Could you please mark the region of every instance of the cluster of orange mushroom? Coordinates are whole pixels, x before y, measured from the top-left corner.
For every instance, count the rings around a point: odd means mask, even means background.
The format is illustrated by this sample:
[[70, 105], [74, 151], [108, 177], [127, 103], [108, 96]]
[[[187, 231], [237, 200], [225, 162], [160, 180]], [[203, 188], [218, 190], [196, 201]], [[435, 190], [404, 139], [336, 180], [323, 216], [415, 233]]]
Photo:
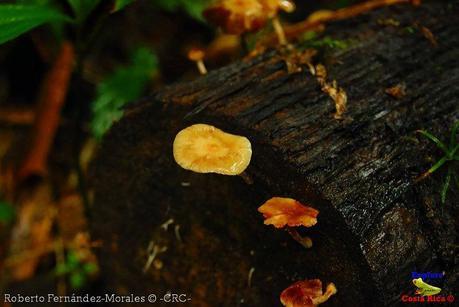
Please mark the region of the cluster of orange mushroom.
[[[175, 161], [183, 168], [199, 173], [214, 173], [226, 175], [241, 175], [250, 164], [252, 153], [251, 142], [245, 137], [227, 133], [213, 126], [205, 124], [194, 124], [178, 132], [173, 143], [173, 153]], [[318, 210], [304, 205], [293, 198], [273, 197], [257, 209], [265, 217], [264, 224], [272, 225], [276, 228], [285, 228], [294, 240], [308, 248], [312, 246], [311, 238], [301, 236], [293, 227], [303, 226], [308, 227], [314, 226], [317, 222]], [[281, 301], [284, 306], [299, 307], [315, 306], [325, 301], [332, 295], [336, 293], [336, 287], [331, 282], [323, 295], [321, 280], [300, 281], [292, 285], [282, 292]]]
[[[223, 33], [235, 35], [244, 35], [248, 33], [256, 32], [262, 28], [271, 20], [275, 32], [281, 45], [287, 45], [287, 40], [282, 26], [278, 16], [279, 11], [283, 11], [289, 13], [295, 11], [295, 4], [289, 0], [217, 0], [203, 12], [204, 18], [210, 23], [222, 29]], [[198, 69], [201, 75], [207, 73], [204, 63], [204, 58], [206, 53], [204, 49], [195, 47], [188, 51], [188, 59], [196, 63]]]
[[227, 33], [238, 35], [249, 32], [254, 32], [265, 26], [268, 20], [272, 20], [273, 26], [278, 36], [279, 42], [283, 45], [287, 44], [283, 29], [277, 16], [279, 11], [292, 12], [295, 8], [294, 3], [288, 0], [219, 0], [213, 5], [206, 9], [203, 14], [206, 19], [211, 23], [222, 28]]

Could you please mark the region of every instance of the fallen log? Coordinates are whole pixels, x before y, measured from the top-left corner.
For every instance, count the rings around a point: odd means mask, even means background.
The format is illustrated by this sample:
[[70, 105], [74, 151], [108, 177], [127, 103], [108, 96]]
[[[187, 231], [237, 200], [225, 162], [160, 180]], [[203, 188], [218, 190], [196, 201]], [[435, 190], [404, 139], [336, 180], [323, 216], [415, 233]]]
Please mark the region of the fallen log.
[[[94, 239], [101, 240], [100, 260], [108, 288], [121, 294], [157, 294], [159, 298], [167, 292], [187, 294], [192, 306], [279, 306], [279, 294], [296, 280], [316, 278], [336, 284], [339, 293], [326, 302], [330, 306], [379, 306], [400, 304], [402, 294], [415, 295], [411, 272], [445, 272], [445, 277], [432, 283], [441, 287], [444, 294], [458, 293], [456, 252], [458, 204], [458, 194], [453, 188], [442, 205], [439, 195], [446, 167], [417, 183], [415, 179], [441, 157], [441, 152], [424, 138], [416, 134], [417, 129], [426, 129], [443, 139], [449, 138], [449, 129], [459, 118], [459, 69], [458, 2], [431, 2], [415, 8], [405, 5], [384, 8], [355, 18], [330, 24], [324, 35], [347, 41], [345, 50], [320, 50], [313, 63], [322, 63], [328, 72], [328, 80], [335, 80], [346, 92], [348, 100], [344, 119], [336, 119], [334, 103], [311, 72], [307, 62], [299, 60], [286, 50], [273, 50], [214, 71], [194, 81], [172, 85], [152, 96], [130, 106], [104, 139], [93, 167], [92, 182], [95, 191], [92, 228]], [[194, 173], [180, 168], [173, 160], [172, 143], [178, 131], [194, 123], [208, 123], [230, 133], [246, 136], [252, 143], [253, 157], [244, 177]], [[300, 232], [312, 237], [313, 247], [307, 250], [291, 238], [287, 232], [263, 224], [263, 219], [257, 208], [272, 196], [292, 197], [319, 210], [318, 225]], [[407, 89], [399, 95], [392, 94], [397, 84]], [[436, 46], [426, 36], [423, 27], [435, 36]]]

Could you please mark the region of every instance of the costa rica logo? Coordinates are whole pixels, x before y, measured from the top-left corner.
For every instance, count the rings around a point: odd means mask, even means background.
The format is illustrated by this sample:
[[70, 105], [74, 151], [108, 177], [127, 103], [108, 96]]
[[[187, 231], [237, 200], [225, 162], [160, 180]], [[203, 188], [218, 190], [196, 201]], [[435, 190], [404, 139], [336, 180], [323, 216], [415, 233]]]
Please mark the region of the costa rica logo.
[[435, 295], [441, 292], [441, 288], [433, 286], [425, 282], [424, 282], [422, 278], [412, 279], [413, 284], [418, 288], [415, 292], [415, 294], [416, 294], [424, 296], [428, 296]]
[[[439, 273], [433, 272], [435, 273], [430, 272], [424, 273], [412, 272], [411, 276], [412, 282], [416, 289], [413, 295], [403, 294], [401, 297], [401, 301], [405, 303], [450, 303], [454, 302], [455, 298], [453, 294], [445, 295], [437, 295], [443, 290], [439, 287], [435, 286], [431, 284], [431, 280], [440, 279], [444, 278], [445, 274], [444, 272]], [[424, 281], [428, 279], [428, 282]]]

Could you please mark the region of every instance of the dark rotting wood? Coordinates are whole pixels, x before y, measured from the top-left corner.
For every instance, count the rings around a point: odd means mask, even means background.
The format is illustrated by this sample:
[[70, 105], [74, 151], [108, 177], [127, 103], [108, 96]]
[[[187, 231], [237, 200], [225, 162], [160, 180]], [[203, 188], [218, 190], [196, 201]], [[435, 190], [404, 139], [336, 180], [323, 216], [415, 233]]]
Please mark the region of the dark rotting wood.
[[[345, 120], [334, 120], [334, 105], [302, 62], [302, 72], [288, 73], [286, 64], [287, 52], [273, 50], [214, 71], [192, 82], [175, 84], [140, 102], [132, 104], [104, 139], [94, 165], [92, 180], [95, 191], [92, 228], [94, 238], [104, 241], [100, 252], [102, 268], [109, 287], [119, 293], [187, 293], [191, 298], [188, 304], [195, 306], [279, 306], [280, 292], [298, 279], [319, 278], [325, 283], [335, 282], [339, 293], [326, 303], [330, 306], [378, 306], [399, 304], [401, 294], [414, 294], [411, 272], [446, 272], [445, 278], [441, 280], [442, 293], [457, 293], [457, 241], [458, 193], [452, 189], [445, 204], [441, 204], [439, 193], [445, 173], [443, 169], [419, 183], [414, 180], [442, 155], [432, 144], [416, 135], [416, 129], [426, 129], [447, 140], [452, 124], [459, 119], [459, 37], [458, 6], [456, 2], [430, 2], [415, 8], [409, 5], [395, 6], [329, 25], [325, 34], [335, 39], [345, 39], [349, 45], [345, 50], [321, 50], [313, 62], [325, 64], [331, 81], [335, 79], [348, 94], [348, 106]], [[194, 123], [212, 124], [228, 132], [247, 136], [253, 145], [253, 160], [246, 172], [253, 184], [239, 177], [192, 173], [182, 169], [172, 160], [172, 141], [178, 131]], [[263, 225], [263, 219], [256, 208], [272, 196], [293, 197], [320, 210], [318, 226], [300, 231], [313, 239], [313, 247], [306, 250], [284, 231]], [[406, 86], [406, 94], [397, 100], [384, 91], [398, 84]], [[435, 36], [438, 46], [433, 46], [422, 34], [419, 27], [427, 27]], [[153, 245], [162, 251], [142, 274]], [[401, 26], [382, 26], [380, 21], [389, 18], [399, 21]], [[167, 227], [160, 227], [171, 218], [173, 222]]]

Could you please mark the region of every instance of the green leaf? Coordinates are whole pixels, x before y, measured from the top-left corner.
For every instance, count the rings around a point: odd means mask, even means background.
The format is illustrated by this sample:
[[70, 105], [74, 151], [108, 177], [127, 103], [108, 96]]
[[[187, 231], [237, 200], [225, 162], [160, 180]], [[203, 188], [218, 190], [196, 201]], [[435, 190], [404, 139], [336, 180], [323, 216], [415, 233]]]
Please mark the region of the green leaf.
[[176, 10], [180, 7], [181, 3], [181, 1], [179, 0], [153, 0], [153, 4], [158, 7], [166, 11], [171, 12], [175, 11]]
[[300, 38], [301, 41], [309, 41], [315, 39], [316, 39], [317, 35], [318, 34], [314, 31], [307, 31], [303, 33]]
[[95, 273], [98, 269], [97, 265], [95, 263], [89, 262], [90, 263], [85, 263], [83, 266], [83, 271], [86, 273], [90, 274]]
[[67, 265], [69, 269], [73, 269], [77, 268], [80, 264], [80, 260], [77, 255], [74, 251], [69, 251], [67, 257]]
[[30, 5], [46, 6], [50, 7], [53, 0], [16, 0], [16, 2], [17, 4]]
[[408, 26], [404, 28], [405, 31], [411, 34], [415, 33], [416, 32], [415, 28], [411, 26]]
[[75, 289], [79, 289], [83, 287], [86, 281], [86, 277], [84, 273], [79, 271], [77, 271], [70, 274], [70, 281], [71, 287]]
[[444, 204], [446, 200], [446, 197], [447, 193], [450, 183], [452, 175], [451, 167], [450, 169], [449, 167], [448, 172], [445, 181], [442, 187], [441, 194], [441, 200], [442, 204]]
[[77, 23], [81, 23], [85, 21], [86, 19], [94, 9], [100, 2], [100, 0], [67, 0], [70, 5], [72, 8], [73, 12], [74, 12]]
[[135, 0], [115, 0], [115, 4], [113, 9], [112, 12], [116, 12], [123, 9], [126, 6], [134, 1]]
[[433, 165], [428, 171], [428, 173], [432, 174], [434, 172], [439, 168], [448, 160], [446, 156], [442, 158]]
[[70, 19], [66, 16], [48, 6], [30, 5], [0, 5], [0, 44], [15, 38], [24, 33], [44, 23], [56, 21], [69, 21]]
[[59, 263], [61, 264], [57, 264], [55, 268], [55, 274], [58, 275], [63, 275], [69, 273], [71, 271], [65, 263]]
[[457, 144], [451, 148], [447, 155], [448, 159], [454, 159], [456, 153], [459, 149], [459, 144]]
[[209, 6], [210, 2], [209, 0], [191, 0], [193, 1], [185, 0], [181, 0], [182, 5], [186, 13], [194, 19], [203, 21], [204, 20], [202, 14], [203, 11]]
[[210, 0], [153, 0], [154, 5], [169, 12], [173, 12], [181, 9], [191, 17], [197, 20], [204, 21], [202, 14], [205, 8], [209, 6], [212, 1]]
[[452, 149], [456, 143], [457, 133], [459, 126], [459, 121], [457, 121], [453, 126], [452, 131], [451, 129], [450, 144], [450, 149]]
[[2, 201], [0, 201], [0, 223], [8, 223], [12, 221], [15, 215], [15, 213], [14, 209], [9, 203]]
[[416, 131], [427, 138], [435, 144], [447, 154], [448, 153], [448, 149], [446, 145], [435, 136], [428, 132], [429, 131], [421, 130]]
[[158, 66], [157, 58], [152, 52], [145, 48], [140, 48], [133, 54], [130, 66], [118, 68], [110, 75], [105, 78], [97, 87], [97, 97], [92, 105], [92, 111], [93, 115], [91, 123], [91, 129], [93, 134], [96, 138], [100, 139], [111, 126], [113, 122], [119, 119], [123, 113], [121, 109], [125, 104], [139, 98], [145, 89], [147, 84], [153, 75], [157, 72]]

